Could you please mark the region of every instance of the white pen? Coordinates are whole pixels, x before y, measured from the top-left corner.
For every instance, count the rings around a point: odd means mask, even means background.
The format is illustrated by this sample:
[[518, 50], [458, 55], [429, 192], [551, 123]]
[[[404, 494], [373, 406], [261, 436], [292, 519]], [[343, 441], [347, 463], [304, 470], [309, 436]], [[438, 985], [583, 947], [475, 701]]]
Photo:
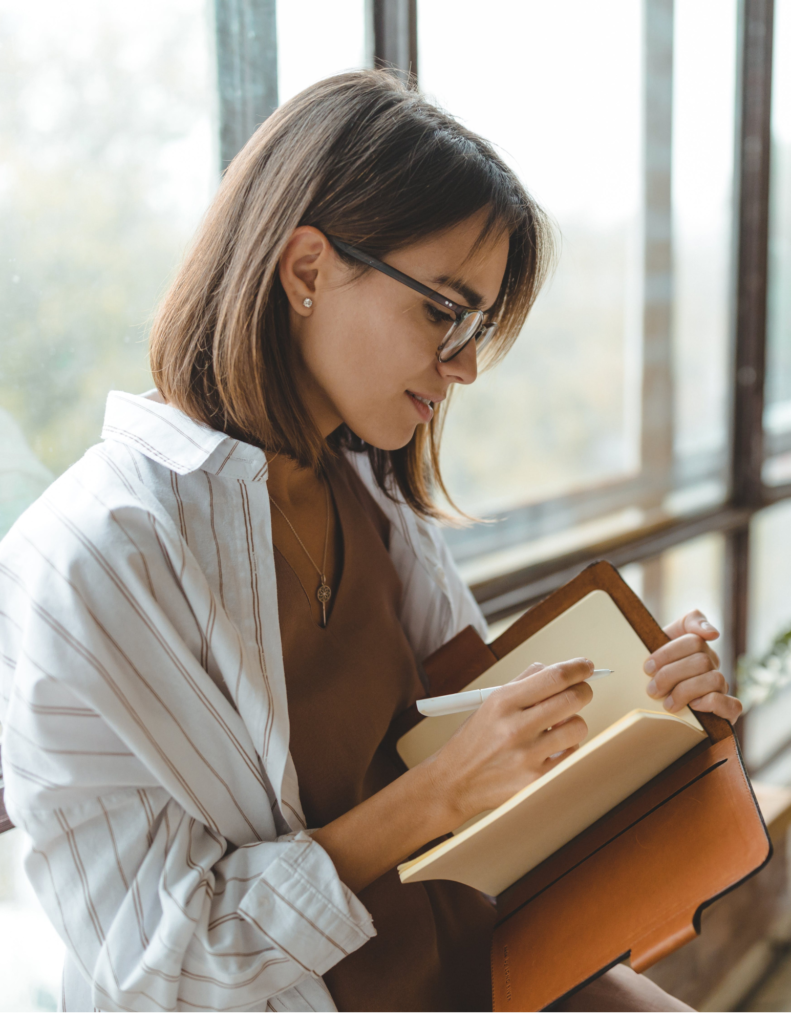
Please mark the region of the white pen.
[[[434, 717], [476, 710], [492, 693], [504, 687], [498, 686], [483, 689], [469, 690], [437, 697], [418, 700], [416, 706], [419, 712], [426, 717]], [[587, 679], [599, 678], [611, 674], [614, 670], [608, 669], [595, 669]]]

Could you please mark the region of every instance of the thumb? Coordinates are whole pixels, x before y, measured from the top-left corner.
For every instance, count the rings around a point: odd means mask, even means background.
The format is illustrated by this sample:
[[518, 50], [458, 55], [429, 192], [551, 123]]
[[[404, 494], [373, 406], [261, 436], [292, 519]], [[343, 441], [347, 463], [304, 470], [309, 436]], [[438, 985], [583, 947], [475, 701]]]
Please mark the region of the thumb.
[[707, 641], [715, 640], [720, 634], [719, 630], [710, 623], [707, 618], [700, 610], [697, 609], [688, 613], [664, 629], [673, 640], [690, 633], [700, 636]]

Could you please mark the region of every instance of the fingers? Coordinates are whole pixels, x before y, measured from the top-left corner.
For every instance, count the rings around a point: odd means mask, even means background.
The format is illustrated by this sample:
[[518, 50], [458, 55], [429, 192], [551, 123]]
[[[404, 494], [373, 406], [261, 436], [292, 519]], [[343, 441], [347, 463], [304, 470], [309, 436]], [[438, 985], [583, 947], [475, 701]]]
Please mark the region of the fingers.
[[559, 763], [575, 752], [579, 749], [579, 743], [565, 750], [562, 750], [547, 757], [539, 769], [542, 775], [553, 768]]
[[700, 698], [693, 700], [689, 705], [693, 710], [701, 712], [710, 712], [729, 721], [734, 726], [742, 711], [742, 704], [737, 698], [716, 692], [711, 692]]
[[[594, 666], [588, 659], [580, 658], [544, 667], [542, 666], [532, 673], [533, 665], [519, 678], [504, 686], [485, 703], [495, 701], [507, 710], [518, 709], [523, 710], [539, 703], [588, 678], [592, 673]], [[574, 711], [568, 711], [566, 717]], [[557, 720], [565, 716], [561, 715]]]
[[727, 691], [723, 675], [714, 668], [714, 664], [708, 653], [700, 652], [673, 662], [659, 670], [647, 686], [647, 693], [655, 699], [662, 699], [667, 696], [679, 685], [687, 681], [693, 681], [698, 677], [711, 676], [716, 677], [718, 681], [713, 688], [718, 690]]
[[710, 663], [707, 668], [719, 668], [719, 658], [699, 635], [693, 634], [686, 634], [665, 644], [651, 655], [644, 664], [644, 670], [648, 675], [655, 676], [665, 667], [688, 656], [698, 654], [705, 654]]
[[692, 701], [704, 697], [709, 694], [727, 694], [728, 687], [721, 673], [712, 671], [681, 682], [666, 696], [662, 703], [664, 709], [671, 712], [677, 712]]
[[695, 610], [688, 613], [666, 627], [663, 631], [672, 639], [676, 639], [688, 633], [693, 633], [709, 641], [716, 639], [719, 635], [719, 631], [708, 621], [701, 611]]
[[586, 739], [588, 731], [587, 725], [581, 717], [575, 715], [564, 722], [544, 732], [539, 738], [536, 744], [537, 751], [547, 758], [570, 749], [578, 747]]
[[592, 687], [586, 682], [581, 682], [567, 688], [538, 703], [529, 709], [529, 722], [525, 722], [528, 728], [542, 731], [555, 728], [560, 728], [563, 723], [577, 715], [591, 701], [593, 694]]
[[532, 664], [515, 678], [512, 682], [517, 682], [521, 680], [537, 673], [546, 667], [543, 663], [537, 662]]

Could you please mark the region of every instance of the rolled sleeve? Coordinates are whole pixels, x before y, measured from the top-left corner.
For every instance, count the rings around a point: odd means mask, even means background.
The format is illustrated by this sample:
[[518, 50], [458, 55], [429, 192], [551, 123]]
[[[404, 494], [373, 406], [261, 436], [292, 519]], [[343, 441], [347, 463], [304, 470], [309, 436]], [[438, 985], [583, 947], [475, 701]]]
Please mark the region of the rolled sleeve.
[[376, 934], [371, 917], [363, 905], [340, 879], [333, 863], [326, 851], [306, 833], [288, 837], [288, 845], [263, 873], [240, 904], [240, 914], [289, 957], [313, 975], [320, 976]]

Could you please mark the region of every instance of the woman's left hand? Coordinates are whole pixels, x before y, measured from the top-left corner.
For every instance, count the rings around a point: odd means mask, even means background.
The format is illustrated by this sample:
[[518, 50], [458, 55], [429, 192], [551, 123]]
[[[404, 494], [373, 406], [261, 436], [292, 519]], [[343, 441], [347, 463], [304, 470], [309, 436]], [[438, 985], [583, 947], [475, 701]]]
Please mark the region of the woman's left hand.
[[644, 666], [645, 672], [652, 677], [647, 689], [650, 696], [663, 702], [664, 710], [676, 712], [688, 704], [695, 711], [714, 713], [734, 725], [742, 711], [741, 702], [728, 694], [728, 686], [719, 668], [720, 662], [717, 655], [707, 644], [719, 636], [719, 631], [711, 625], [700, 611], [695, 610], [675, 621], [664, 630], [671, 640], [649, 656]]

